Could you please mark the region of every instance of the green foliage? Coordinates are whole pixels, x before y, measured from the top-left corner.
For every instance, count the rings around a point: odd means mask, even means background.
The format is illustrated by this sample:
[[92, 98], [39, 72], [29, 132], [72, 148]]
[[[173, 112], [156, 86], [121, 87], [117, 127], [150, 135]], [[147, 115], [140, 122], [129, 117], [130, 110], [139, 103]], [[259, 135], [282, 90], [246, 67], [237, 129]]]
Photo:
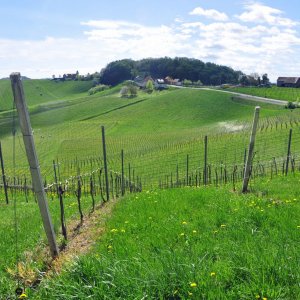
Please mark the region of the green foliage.
[[285, 107], [288, 109], [294, 109], [298, 107], [297, 104], [293, 103], [295, 102], [289, 101], [287, 105]]
[[99, 92], [101, 92], [107, 89], [109, 89], [109, 86], [101, 84], [100, 85], [96, 85], [96, 86], [90, 89], [89, 88], [88, 94], [91, 95], [95, 94]]
[[128, 60], [129, 59], [111, 62], [101, 73], [101, 83], [111, 85], [115, 85], [122, 82], [122, 81], [134, 78], [138, 74], [149, 75], [154, 78], [164, 78], [168, 76], [182, 80], [186, 79], [195, 82], [199, 81], [206, 85], [217, 85], [225, 83], [237, 83], [239, 76], [242, 72], [234, 70], [225, 66], [221, 66], [211, 63], [205, 63], [199, 60], [182, 57], [172, 58], [164, 57], [166, 58], [155, 58], [143, 59], [138, 61]]
[[154, 89], [154, 86], [152, 80], [148, 80], [146, 84], [146, 90], [148, 93], [152, 93]]
[[[46, 280], [41, 284], [40, 289], [36, 295], [32, 295], [32, 299], [69, 299], [74, 295], [81, 299], [88, 297], [99, 299], [142, 299], [146, 294], [149, 299], [296, 299], [300, 293], [298, 282], [300, 275], [298, 256], [300, 250], [299, 237], [299, 220], [300, 206], [299, 193], [294, 189], [288, 189], [293, 183], [297, 184], [300, 176], [276, 179], [274, 183], [262, 181], [261, 189], [270, 191], [268, 197], [235, 194], [226, 189], [194, 189], [190, 188], [161, 191], [146, 191], [141, 194], [128, 196], [117, 204], [112, 217], [107, 223], [105, 232], [91, 253], [68, 266], [57, 278]], [[273, 191], [275, 186], [280, 186], [283, 181], [285, 189]]]
[[184, 79], [183, 81], [183, 85], [186, 86], [191, 86], [192, 85], [192, 81], [187, 79]]

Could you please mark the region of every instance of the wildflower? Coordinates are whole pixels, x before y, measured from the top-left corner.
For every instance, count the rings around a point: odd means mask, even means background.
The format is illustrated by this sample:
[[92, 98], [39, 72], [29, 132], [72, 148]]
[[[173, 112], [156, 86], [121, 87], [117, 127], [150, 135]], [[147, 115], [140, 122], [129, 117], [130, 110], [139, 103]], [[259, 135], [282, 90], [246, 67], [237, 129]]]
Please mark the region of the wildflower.
[[265, 297], [263, 297], [262, 300], [267, 300], [267, 298]]
[[198, 232], [195, 230], [192, 231], [194, 234]]
[[194, 294], [188, 291], [188, 295], [191, 296]]
[[222, 225], [219, 227], [224, 228], [227, 226], [225, 224], [220, 224]]
[[256, 295], [255, 297], [256, 299], [260, 299], [260, 295]]
[[24, 293], [23, 293], [17, 298], [19, 299], [23, 299], [27, 298], [27, 295]]
[[186, 234], [184, 233], [180, 233], [180, 236], [184, 236]]
[[113, 233], [117, 233], [118, 231], [118, 229], [114, 228], [110, 231]]
[[187, 223], [188, 222], [184, 221], [183, 220], [182, 225], [186, 225]]
[[213, 233], [216, 234], [218, 233], [218, 230], [214, 230]]
[[125, 229], [121, 229], [121, 232], [124, 233], [125, 233]]
[[191, 282], [193, 283], [190, 283], [190, 287], [194, 288], [198, 286], [197, 285], [195, 282]]
[[107, 246], [108, 250], [112, 250], [113, 246], [111, 245], [109, 245]]
[[215, 272], [211, 272], [210, 275], [212, 277], [216, 276], [216, 273]]

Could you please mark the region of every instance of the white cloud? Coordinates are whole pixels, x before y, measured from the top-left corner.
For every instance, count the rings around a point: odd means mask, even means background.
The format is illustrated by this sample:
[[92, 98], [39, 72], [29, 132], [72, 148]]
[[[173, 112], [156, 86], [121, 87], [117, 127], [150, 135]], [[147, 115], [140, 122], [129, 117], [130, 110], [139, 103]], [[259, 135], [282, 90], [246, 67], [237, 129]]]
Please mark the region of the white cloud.
[[[57, 75], [78, 70], [82, 73], [98, 71], [108, 63], [114, 60], [126, 58], [141, 59], [146, 57], [183, 56], [197, 58], [202, 60], [230, 66], [248, 73], [257, 72], [261, 73], [267, 72], [273, 80], [279, 75], [300, 75], [300, 37], [297, 30], [296, 22], [291, 20], [285, 24], [282, 20], [282, 12], [273, 8], [264, 9], [263, 17], [264, 22], [250, 22], [254, 18], [250, 11], [250, 6], [248, 5], [245, 12], [239, 16], [243, 23], [236, 18], [232, 18], [227, 21], [195, 22], [182, 21], [167, 25], [147, 26], [131, 22], [118, 20], [92, 20], [81, 23], [83, 30], [83, 35], [80, 39], [68, 38], [53, 38], [49, 37], [42, 40], [10, 40], [0, 39], [0, 77], [8, 76], [11, 72], [19, 71], [23, 74], [33, 78], [42, 77], [49, 77], [53, 74]], [[279, 18], [280, 22], [275, 22], [272, 17]]]
[[214, 9], [210, 9], [206, 10], [201, 7], [196, 7], [192, 12], [191, 10], [190, 15], [195, 15], [204, 16], [210, 19], [211, 19], [219, 21], [226, 21], [228, 20], [228, 16], [225, 13], [221, 12], [218, 11]]
[[245, 7], [246, 11], [240, 15], [237, 16], [238, 19], [244, 22], [262, 23], [266, 23], [272, 25], [284, 26], [288, 27], [292, 27], [297, 25], [297, 22], [294, 21], [288, 18], [285, 18], [281, 16], [284, 14], [281, 10], [277, 9], [264, 5], [260, 3], [253, 3], [251, 4], [246, 4]]

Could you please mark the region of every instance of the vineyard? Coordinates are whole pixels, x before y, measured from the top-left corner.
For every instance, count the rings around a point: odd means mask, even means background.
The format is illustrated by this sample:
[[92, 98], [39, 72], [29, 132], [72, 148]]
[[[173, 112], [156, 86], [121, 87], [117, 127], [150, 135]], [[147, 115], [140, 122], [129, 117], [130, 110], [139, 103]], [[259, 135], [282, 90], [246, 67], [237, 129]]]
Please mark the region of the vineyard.
[[290, 101], [295, 102], [299, 102], [300, 100], [300, 89], [296, 88], [287, 88], [273, 87], [269, 88], [259, 87], [235, 87], [237, 88], [232, 88], [228, 89], [229, 91], [256, 96], [273, 99]]
[[[90, 96], [83, 92], [88, 86], [63, 86], [51, 92], [53, 87], [38, 81], [24, 81], [24, 87], [32, 122], [33, 131], [45, 187], [50, 203], [50, 208], [54, 218], [55, 230], [59, 235], [63, 232], [61, 218], [62, 208], [60, 204], [64, 203], [64, 221], [67, 226], [79, 218], [81, 222], [100, 204], [127, 194], [152, 190], [182, 187], [224, 187], [239, 190], [243, 175], [252, 123], [253, 110], [257, 103], [232, 97], [215, 91], [189, 90], [172, 90], [150, 94], [141, 93], [135, 98], [126, 99], [120, 98], [118, 87]], [[26, 214], [26, 218], [21, 217], [19, 226], [25, 231], [32, 226], [36, 229], [28, 239], [23, 236], [20, 247], [24, 252], [32, 244], [41, 243], [39, 236], [41, 230], [39, 217], [34, 217], [36, 206], [21, 133], [18, 128], [14, 139], [11, 133], [17, 117], [12, 108], [12, 99], [6, 82], [0, 81], [0, 101], [1, 105], [0, 120], [1, 127], [0, 132], [4, 166], [6, 177], [0, 179], [1, 207], [8, 207], [1, 219], [1, 227], [10, 228], [13, 211], [9, 209], [15, 198]], [[300, 170], [300, 114], [297, 110], [291, 111], [269, 104], [258, 103], [262, 107], [256, 139], [250, 187], [254, 191], [260, 184], [261, 180], [269, 180], [282, 175], [297, 174]], [[0, 246], [1, 264], [12, 265], [13, 260], [6, 245], [13, 242], [13, 231], [9, 231]], [[105, 174], [103, 151], [103, 138], [101, 127], [105, 128], [105, 134], [108, 172]], [[2, 270], [4, 278], [2, 284], [8, 287], [2, 291], [7, 293], [11, 284]], [[44, 101], [38, 101], [36, 91], [42, 95]], [[30, 267], [36, 258], [31, 257]], [[34, 275], [30, 285], [37, 279]], [[273, 97], [286, 100], [283, 96]], [[5, 213], [11, 217], [5, 218]], [[32, 218], [33, 223], [27, 221]]]

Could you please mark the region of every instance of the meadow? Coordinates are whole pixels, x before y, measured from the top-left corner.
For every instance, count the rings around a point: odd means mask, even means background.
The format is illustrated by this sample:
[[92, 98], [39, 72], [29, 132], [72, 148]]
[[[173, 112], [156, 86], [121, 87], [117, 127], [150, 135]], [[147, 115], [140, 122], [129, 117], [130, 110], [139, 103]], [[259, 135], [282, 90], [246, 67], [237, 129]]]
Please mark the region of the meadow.
[[[242, 195], [234, 192], [227, 186], [217, 189], [213, 187], [145, 191], [138, 194], [129, 195], [117, 202], [110, 217], [105, 217], [104, 231], [88, 254], [68, 260], [59, 275], [47, 275], [37, 287], [27, 288], [26, 292], [31, 299], [84, 299], [88, 298], [103, 299], [262, 299], [297, 299], [299, 292], [299, 249], [300, 229], [299, 221], [300, 205], [299, 190], [290, 187], [297, 185], [300, 178], [298, 174], [285, 177], [278, 176], [274, 179], [261, 179], [255, 183], [251, 194]], [[35, 244], [41, 238], [33, 225], [39, 221], [34, 219], [27, 243]], [[2, 295], [6, 295], [12, 287], [5, 282], [1, 285]], [[42, 266], [31, 264], [26, 268], [36, 273]], [[21, 232], [29, 232], [26, 227]], [[21, 220], [26, 218], [22, 213]]]
[[[44, 80], [24, 81], [25, 93], [28, 103], [37, 150], [43, 175], [48, 184], [54, 182], [53, 159], [59, 167], [59, 181], [75, 180], [79, 169], [83, 177], [90, 178], [92, 171], [103, 167], [101, 133], [101, 126], [105, 125], [109, 168], [110, 172], [121, 173], [121, 149], [125, 154], [125, 175], [141, 179], [144, 191], [140, 194], [132, 194], [119, 201], [111, 217], [103, 215], [101, 219], [106, 219], [105, 232], [90, 254], [70, 263], [58, 278], [45, 278], [35, 292], [36, 279], [43, 276], [48, 265], [44, 259], [45, 239], [34, 199], [31, 193], [27, 204], [23, 192], [16, 195], [20, 258], [26, 268], [24, 280], [31, 275], [28, 292], [31, 298], [64, 299], [76, 298], [125, 299], [185, 299], [190, 297], [196, 299], [292, 299], [300, 292], [297, 282], [299, 278], [298, 265], [299, 218], [298, 191], [294, 188], [299, 180], [300, 115], [298, 110], [290, 111], [278, 106], [259, 103], [261, 111], [254, 161], [259, 168], [251, 182], [251, 190], [255, 194], [241, 195], [232, 191], [241, 189], [237, 180], [234, 185], [223, 180], [224, 169], [230, 179], [236, 166], [241, 174], [248, 143], [255, 102], [238, 99], [216, 91], [192, 90], [170, 90], [148, 94], [140, 91], [136, 98], [120, 98], [120, 86], [90, 96], [86, 93], [90, 87], [88, 82], [74, 82], [56, 83]], [[13, 143], [12, 130], [13, 114], [9, 80], [0, 81], [0, 134], [6, 171], [10, 183], [15, 182], [14, 177], [30, 179], [21, 133], [18, 128], [15, 143], [17, 165], [13, 166]], [[6, 206], [2, 189], [0, 189], [1, 223], [0, 264], [0, 295], [9, 295], [15, 286], [14, 271], [15, 258], [13, 194], [9, 194], [11, 203]], [[157, 187], [168, 187], [175, 182], [177, 173], [182, 186], [191, 185], [203, 173], [204, 136], [208, 135], [208, 161], [212, 173], [221, 172], [209, 182], [209, 187], [160, 190]], [[75, 194], [73, 190], [64, 196], [68, 224], [79, 221]], [[48, 196], [56, 231], [61, 241], [59, 207], [56, 193], [50, 192]], [[291, 176], [280, 176], [286, 162], [289, 129], [293, 128]], [[91, 211], [88, 182], [82, 198], [85, 217]], [[96, 197], [97, 205], [102, 202], [98, 191]], [[277, 163], [275, 173], [273, 157]], [[189, 173], [187, 177], [187, 154]]]

